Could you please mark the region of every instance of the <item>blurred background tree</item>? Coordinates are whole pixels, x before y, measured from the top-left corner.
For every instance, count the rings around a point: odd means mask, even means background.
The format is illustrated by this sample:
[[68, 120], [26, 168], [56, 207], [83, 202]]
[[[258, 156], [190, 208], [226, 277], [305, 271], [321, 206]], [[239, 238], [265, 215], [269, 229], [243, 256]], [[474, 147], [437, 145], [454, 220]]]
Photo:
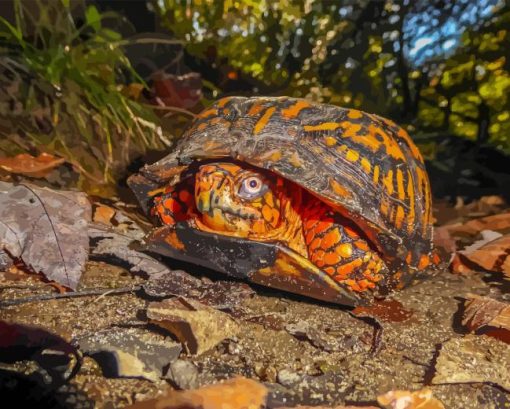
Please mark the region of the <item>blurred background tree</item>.
[[[451, 194], [451, 184], [468, 176], [478, 180], [471, 187], [477, 187], [497, 179], [497, 189], [510, 181], [506, 163], [510, 148], [510, 33], [510, 8], [505, 0], [202, 0], [35, 0], [31, 2], [2, 2], [3, 14], [7, 3], [28, 5], [46, 11], [28, 25], [36, 28], [31, 32], [15, 12], [5, 19], [19, 31], [12, 31], [7, 24], [4, 29], [4, 53], [12, 60], [14, 50], [20, 50], [20, 39], [31, 44], [34, 50], [48, 54], [41, 44], [40, 38], [53, 38], [50, 55], [59, 56], [59, 30], [50, 27], [63, 12], [70, 25], [65, 40], [88, 52], [80, 54], [64, 52], [57, 72], [60, 84], [77, 75], [70, 67], [83, 65], [91, 54], [103, 57], [97, 65], [86, 64], [87, 79], [101, 80], [107, 90], [121, 90], [124, 97], [112, 103], [104, 96], [97, 102], [93, 93], [82, 95], [91, 112], [70, 111], [76, 133], [83, 133], [84, 115], [88, 115], [105, 124], [101, 129], [85, 129], [89, 141], [95, 131], [98, 140], [107, 140], [107, 148], [97, 147], [89, 153], [97, 156], [105, 179], [118, 180], [124, 173], [114, 170], [120, 159], [115, 156], [115, 134], [126, 135], [135, 156], [151, 150], [168, 149], [168, 141], [180, 134], [195, 112], [222, 95], [287, 95], [369, 111], [388, 117], [408, 129], [428, 159], [431, 176]], [[31, 65], [26, 71], [52, 81], [46, 65]], [[49, 100], [69, 99], [67, 92], [58, 91]], [[112, 126], [116, 117], [126, 126], [119, 132]], [[139, 114], [126, 117], [125, 104]], [[111, 73], [105, 77], [107, 61], [113, 61]], [[122, 158], [122, 168], [133, 155]], [[78, 55], [81, 60], [71, 60], [68, 55]], [[60, 105], [51, 102], [46, 109]], [[26, 47], [20, 55], [26, 57]]]

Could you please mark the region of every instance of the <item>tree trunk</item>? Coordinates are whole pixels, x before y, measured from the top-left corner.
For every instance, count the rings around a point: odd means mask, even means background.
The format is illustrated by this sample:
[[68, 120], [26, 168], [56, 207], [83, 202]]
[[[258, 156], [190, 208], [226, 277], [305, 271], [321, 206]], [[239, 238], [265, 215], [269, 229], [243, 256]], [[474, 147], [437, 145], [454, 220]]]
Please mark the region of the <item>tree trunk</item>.
[[489, 133], [490, 115], [490, 109], [488, 105], [483, 101], [482, 101], [478, 107], [478, 128], [477, 139], [478, 145], [482, 145], [488, 142], [490, 137]]

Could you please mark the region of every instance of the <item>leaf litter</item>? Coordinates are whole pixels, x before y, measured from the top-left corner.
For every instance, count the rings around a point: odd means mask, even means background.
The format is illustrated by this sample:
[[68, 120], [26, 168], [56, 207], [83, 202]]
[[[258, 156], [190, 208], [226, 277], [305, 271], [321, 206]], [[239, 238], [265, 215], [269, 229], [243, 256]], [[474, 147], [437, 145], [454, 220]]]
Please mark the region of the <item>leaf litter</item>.
[[[194, 276], [185, 271], [172, 269], [170, 264], [143, 252], [144, 230], [121, 210], [101, 204], [95, 210], [104, 207], [89, 228], [91, 239], [91, 259], [102, 259], [105, 279], [111, 268], [109, 264], [119, 264], [144, 277], [142, 297], [164, 299], [158, 303], [145, 304], [141, 317], [140, 334], [144, 331], [154, 332], [162, 321], [172, 322], [162, 333], [171, 342], [176, 339], [196, 352], [194, 356], [185, 355], [171, 362], [168, 372], [157, 370], [147, 377], [166, 379], [174, 386], [190, 389], [241, 374], [265, 381], [268, 392], [266, 404], [268, 408], [302, 404], [331, 404], [343, 402], [373, 403], [381, 392], [394, 391], [392, 405], [414, 402], [411, 398], [396, 392], [425, 396], [425, 406], [385, 406], [379, 401], [383, 407], [436, 408], [428, 405], [436, 402], [417, 387], [426, 385], [427, 373], [435, 375], [431, 387], [446, 407], [472, 408], [474, 403], [501, 397], [506, 384], [504, 378], [497, 379], [500, 365], [494, 363], [505, 351], [497, 339], [480, 335], [454, 336], [451, 320], [459, 306], [454, 297], [476, 287], [481, 294], [489, 294], [489, 286], [475, 273], [463, 278], [446, 273], [402, 292], [372, 310], [356, 312], [361, 316], [373, 317], [384, 325], [385, 336], [376, 354], [370, 353], [371, 331], [369, 326], [338, 308], [298, 299], [279, 292], [260, 288], [255, 292], [250, 286], [226, 279], [214, 281]], [[476, 348], [450, 348], [450, 342], [469, 342], [469, 337], [488, 338], [494, 343], [489, 349], [487, 363], [480, 359], [482, 376], [475, 377], [469, 367], [469, 382], [485, 384], [482, 389], [463, 389], [463, 394], [455, 393], [460, 384], [452, 384], [448, 390], [450, 371], [461, 371], [478, 352]], [[115, 334], [120, 330], [107, 324], [116, 315], [114, 305], [129, 295], [116, 294], [106, 305], [107, 297], [92, 298], [86, 311], [97, 307], [103, 335]], [[133, 363], [135, 358], [144, 365], [133, 365], [139, 375], [148, 369], [139, 356], [114, 346], [127, 361]], [[472, 244], [480, 235], [480, 230], [463, 237], [463, 247]], [[15, 311], [8, 308], [0, 316], [22, 317], [23, 310]], [[235, 323], [236, 331], [223, 331], [222, 319]], [[54, 300], [56, 304], [45, 304], [47, 313], [65, 301]], [[70, 325], [79, 325], [81, 318], [79, 308]], [[85, 298], [65, 300], [68, 305], [86, 302]], [[278, 317], [279, 325], [268, 325], [267, 317]], [[480, 310], [475, 316], [476, 323], [489, 314]], [[165, 305], [158, 318], [155, 313], [157, 304]], [[216, 340], [207, 347], [209, 334]], [[466, 309], [465, 314], [472, 313], [474, 304]], [[433, 353], [439, 349], [439, 355], [434, 362]], [[456, 362], [454, 353], [462, 355]], [[447, 381], [440, 381], [445, 372]], [[210, 330], [210, 325], [216, 326], [217, 330]], [[237, 322], [228, 316], [235, 315]]]
[[7, 252], [11, 257], [21, 259], [25, 265], [33, 271], [43, 273], [47, 278], [72, 289], [76, 288], [88, 258], [89, 242], [87, 231], [87, 225], [91, 217], [91, 206], [85, 194], [79, 192], [65, 191], [58, 191], [27, 184], [14, 185], [6, 182], [0, 182], [0, 253]]

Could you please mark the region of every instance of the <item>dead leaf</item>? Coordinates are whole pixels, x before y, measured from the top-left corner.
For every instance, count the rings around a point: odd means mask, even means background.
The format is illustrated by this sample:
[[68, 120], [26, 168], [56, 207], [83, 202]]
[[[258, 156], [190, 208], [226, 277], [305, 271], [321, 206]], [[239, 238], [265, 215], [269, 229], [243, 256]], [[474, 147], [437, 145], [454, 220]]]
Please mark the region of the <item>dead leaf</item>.
[[15, 185], [0, 181], [0, 249], [4, 250], [14, 258], [21, 258], [25, 265], [34, 271], [43, 273], [46, 277], [72, 289], [76, 288], [88, 257], [89, 241], [86, 227], [91, 217], [91, 206], [84, 193], [65, 191], [58, 191], [26, 184]]
[[163, 369], [177, 359], [182, 349], [180, 344], [170, 341], [167, 337], [163, 339], [157, 339], [145, 331], [134, 328], [115, 328], [95, 333], [75, 340], [85, 354], [92, 356], [100, 365], [106, 377], [113, 377], [144, 378], [154, 382], [159, 380], [163, 375]]
[[403, 391], [399, 390], [386, 392], [388, 393], [382, 395], [377, 398], [378, 403], [387, 409], [446, 409], [442, 403], [442, 402], [433, 397], [432, 391], [429, 388], [416, 391]]
[[358, 306], [351, 312], [355, 315], [361, 317], [372, 317], [384, 322], [402, 322], [408, 320], [413, 315], [413, 311], [405, 309], [400, 301], [390, 299], [374, 302], [373, 304], [366, 306]]
[[155, 297], [161, 297], [180, 296], [197, 300], [204, 304], [217, 309], [232, 311], [236, 310], [243, 301], [253, 296], [255, 293], [250, 286], [245, 283], [234, 281], [228, 281], [220, 280], [213, 282], [209, 280], [201, 280], [181, 270], [173, 270], [158, 274], [153, 274], [143, 286], [145, 293], [150, 296]]
[[20, 174], [36, 178], [43, 178], [55, 168], [59, 166], [65, 162], [65, 159], [56, 157], [46, 153], [42, 153], [36, 157], [26, 153], [24, 153], [10, 158], [6, 157], [0, 158], [0, 168], [11, 173]]
[[471, 331], [475, 331], [479, 329], [488, 327], [499, 328], [506, 332], [508, 340], [510, 341], [510, 304], [499, 301], [486, 297], [479, 296], [474, 294], [469, 294], [467, 300], [462, 323], [464, 325]]
[[458, 223], [442, 226], [443, 228], [448, 230], [453, 236], [466, 235], [474, 236], [484, 230], [489, 230], [504, 233], [510, 228], [510, 212], [508, 212], [475, 219], [462, 223]]
[[462, 338], [453, 338], [442, 344], [440, 352], [436, 362], [435, 369], [436, 373], [432, 381], [433, 384], [468, 383], [489, 383], [496, 384], [510, 392], [510, 358], [510, 345], [485, 335], [468, 335]]
[[488, 243], [468, 254], [463, 254], [469, 261], [479, 266], [488, 271], [499, 272], [504, 274], [510, 280], [510, 233]]
[[111, 221], [114, 216], [116, 212], [116, 210], [108, 206], [104, 205], [100, 205], [95, 208], [94, 212], [93, 221], [97, 223], [101, 223], [107, 225], [111, 225]]
[[169, 299], [159, 302], [150, 303], [147, 312], [147, 316], [150, 320], [150, 322], [169, 331], [177, 337], [184, 345], [191, 354], [200, 354], [214, 347], [224, 339], [232, 337], [238, 333], [239, 328], [236, 322], [228, 315], [191, 299], [180, 298]]
[[266, 401], [267, 391], [266, 387], [259, 383], [253, 380], [239, 376], [213, 385], [209, 385], [198, 389], [186, 391], [179, 391], [169, 390], [166, 394], [161, 397], [137, 403], [125, 408], [128, 409], [236, 409], [257, 409], [262, 408]]
[[103, 260], [112, 263], [116, 262], [122, 265], [128, 265], [131, 272], [140, 274], [140, 273], [149, 275], [165, 273], [171, 271], [168, 267], [154, 258], [146, 254], [131, 248], [134, 242], [142, 238], [144, 235], [143, 231], [133, 228], [120, 234], [116, 229], [97, 224], [90, 224], [88, 230], [88, 234], [92, 241], [92, 248], [90, 257], [96, 260]]

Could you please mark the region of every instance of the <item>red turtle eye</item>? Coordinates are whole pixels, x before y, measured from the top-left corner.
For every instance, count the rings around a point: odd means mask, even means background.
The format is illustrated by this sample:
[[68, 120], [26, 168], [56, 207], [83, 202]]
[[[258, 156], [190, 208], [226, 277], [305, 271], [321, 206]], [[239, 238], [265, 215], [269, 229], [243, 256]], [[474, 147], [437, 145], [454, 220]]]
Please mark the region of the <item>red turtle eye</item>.
[[249, 176], [242, 181], [238, 192], [239, 196], [249, 199], [254, 198], [258, 196], [265, 191], [266, 186], [260, 178], [256, 176]]

